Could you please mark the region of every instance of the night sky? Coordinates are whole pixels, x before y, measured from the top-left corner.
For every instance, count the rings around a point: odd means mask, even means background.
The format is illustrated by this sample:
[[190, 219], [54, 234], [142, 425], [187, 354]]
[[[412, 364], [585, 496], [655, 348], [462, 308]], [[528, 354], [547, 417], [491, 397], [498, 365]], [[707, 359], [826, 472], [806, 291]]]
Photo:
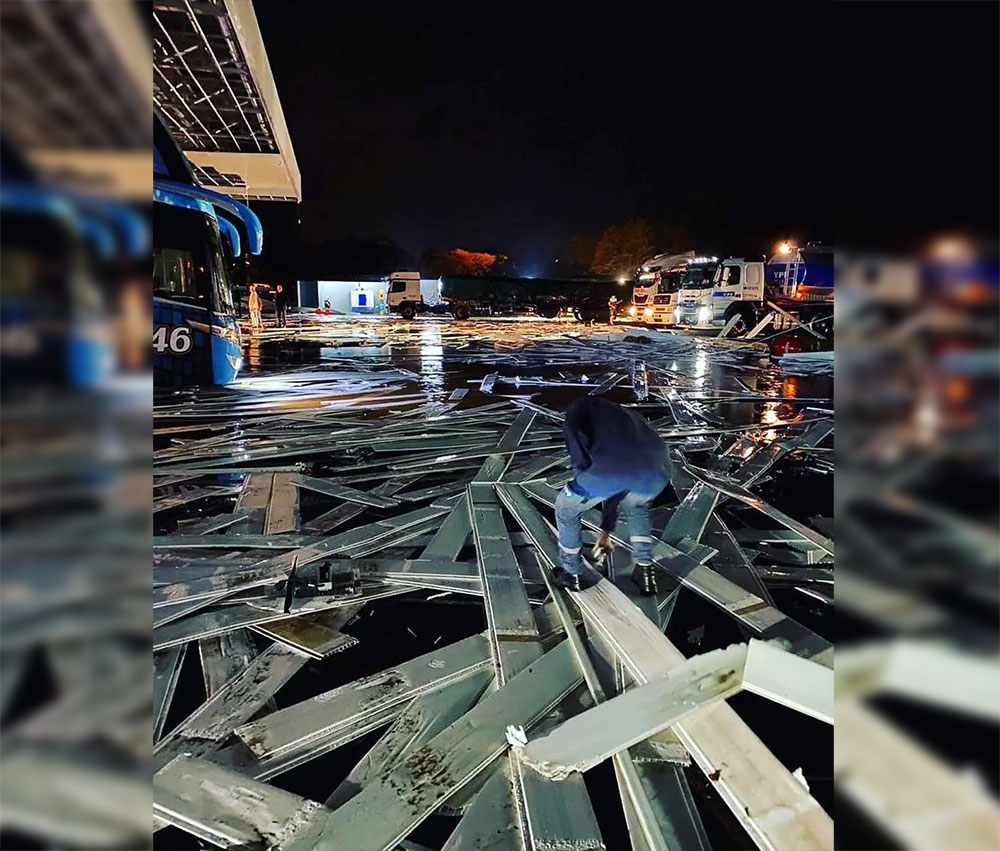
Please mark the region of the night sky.
[[[941, 102], [914, 92], [900, 100], [900, 58], [913, 65], [921, 86], [941, 57], [940, 33], [966, 39], [962, 71], [990, 70], [996, 50], [974, 59], [995, 37], [995, 5], [975, 4], [962, 23], [945, 26], [928, 3], [920, 32], [901, 33], [894, 5], [855, 4], [835, 22], [833, 6], [671, 5], [659, 20], [614, 13], [612, 5], [593, 18], [579, 10], [551, 20], [505, 7], [465, 7], [469, 16], [438, 14], [430, 3], [397, 8], [280, 0], [254, 0], [302, 176], [301, 234], [309, 242], [348, 237], [388, 237], [416, 257], [427, 247], [502, 251], [524, 268], [549, 264], [572, 235], [593, 235], [632, 216], [689, 229], [700, 252], [762, 254], [780, 237], [834, 241], [834, 216], [843, 198], [872, 207], [874, 188], [903, 192], [907, 201], [939, 202], [950, 181], [940, 178], [916, 190], [922, 159], [954, 142], [942, 126]], [[905, 117], [905, 132], [867, 148], [866, 127], [881, 131]], [[996, 132], [967, 119], [969, 146], [989, 145]], [[967, 109], [972, 99], [961, 91], [949, 108]], [[957, 177], [969, 181], [967, 164], [957, 163]], [[873, 68], [886, 78], [875, 82], [866, 73]], [[857, 120], [843, 117], [857, 107]]]

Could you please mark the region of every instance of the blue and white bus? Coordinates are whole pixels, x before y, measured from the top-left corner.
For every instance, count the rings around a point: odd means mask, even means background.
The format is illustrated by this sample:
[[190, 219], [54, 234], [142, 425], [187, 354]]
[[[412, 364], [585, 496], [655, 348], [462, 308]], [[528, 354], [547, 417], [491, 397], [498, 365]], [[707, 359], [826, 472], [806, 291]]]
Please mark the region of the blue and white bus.
[[245, 254], [259, 254], [262, 248], [261, 222], [249, 207], [226, 195], [196, 185], [189, 165], [158, 116], [155, 123], [153, 202], [153, 353], [154, 385], [164, 387], [230, 383], [236, 379], [242, 365], [241, 338], [233, 292], [245, 278]]

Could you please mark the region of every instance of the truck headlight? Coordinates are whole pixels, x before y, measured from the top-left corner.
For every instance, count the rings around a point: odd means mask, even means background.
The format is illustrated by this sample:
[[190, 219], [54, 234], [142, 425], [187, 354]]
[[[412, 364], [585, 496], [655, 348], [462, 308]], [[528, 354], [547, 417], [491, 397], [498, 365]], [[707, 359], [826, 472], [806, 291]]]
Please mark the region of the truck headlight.
[[649, 318], [653, 317], [653, 310], [648, 307], [644, 309], [644, 317]]
[[703, 323], [704, 322], [708, 322], [712, 317], [712, 309], [708, 306], [702, 306], [698, 312], [698, 321]]
[[633, 318], [636, 314], [636, 307], [634, 306], [630, 306], [628, 310], [628, 315]]

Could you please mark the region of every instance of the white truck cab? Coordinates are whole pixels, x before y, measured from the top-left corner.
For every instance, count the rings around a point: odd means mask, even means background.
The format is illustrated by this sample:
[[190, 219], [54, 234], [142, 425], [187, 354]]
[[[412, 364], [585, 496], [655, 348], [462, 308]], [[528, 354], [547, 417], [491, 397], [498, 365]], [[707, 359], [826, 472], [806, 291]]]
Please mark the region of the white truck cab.
[[735, 315], [741, 316], [737, 326], [734, 330], [737, 334], [750, 329], [755, 323], [757, 314], [764, 302], [765, 285], [764, 266], [763, 261], [748, 261], [742, 258], [729, 258], [720, 262], [711, 281], [700, 281], [692, 279], [682, 284], [679, 301], [674, 313], [676, 322], [682, 325], [705, 328], [722, 327]]
[[676, 254], [661, 254], [649, 259], [640, 266], [637, 272], [637, 280], [633, 287], [632, 301], [625, 309], [626, 320], [651, 324], [673, 324], [678, 291], [689, 261], [695, 259], [695, 251]]
[[387, 297], [387, 308], [390, 313], [399, 313], [404, 319], [410, 319], [425, 309], [421, 292], [421, 282], [420, 273], [415, 271], [398, 271], [390, 273]]

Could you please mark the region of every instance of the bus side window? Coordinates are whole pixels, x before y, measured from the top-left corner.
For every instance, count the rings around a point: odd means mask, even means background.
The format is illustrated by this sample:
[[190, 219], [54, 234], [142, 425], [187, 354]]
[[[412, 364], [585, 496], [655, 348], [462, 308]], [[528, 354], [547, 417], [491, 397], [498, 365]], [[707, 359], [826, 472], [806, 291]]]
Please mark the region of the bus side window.
[[210, 308], [214, 299], [213, 291], [215, 275], [212, 267], [216, 262], [213, 252], [206, 249], [206, 230], [211, 236], [214, 229], [214, 246], [219, 246], [218, 226], [214, 220], [202, 213], [155, 203], [154, 210], [153, 283], [155, 296]]
[[153, 273], [154, 291], [159, 295], [197, 297], [197, 276], [194, 270], [194, 259], [191, 252], [181, 249], [161, 248], [154, 251], [154, 269]]

